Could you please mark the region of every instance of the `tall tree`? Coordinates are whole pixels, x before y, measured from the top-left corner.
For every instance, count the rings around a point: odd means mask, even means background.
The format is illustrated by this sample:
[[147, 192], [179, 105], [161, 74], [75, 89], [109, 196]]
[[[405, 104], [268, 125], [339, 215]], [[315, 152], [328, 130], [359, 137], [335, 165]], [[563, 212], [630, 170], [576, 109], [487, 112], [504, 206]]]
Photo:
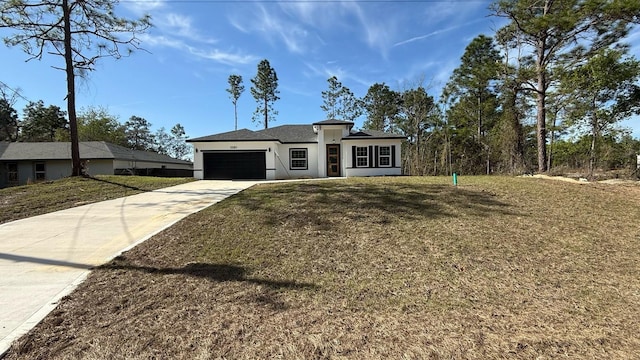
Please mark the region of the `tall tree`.
[[79, 141], [103, 141], [122, 146], [128, 146], [125, 131], [125, 127], [119, 123], [117, 116], [110, 114], [107, 109], [100, 107], [89, 107], [80, 110], [77, 115], [78, 127], [78, 133]]
[[229, 93], [229, 95], [231, 100], [234, 107], [235, 123], [235, 131], [238, 128], [237, 123], [238, 116], [237, 115], [237, 102], [242, 93], [244, 92], [245, 88], [244, 88], [242, 76], [238, 75], [230, 75], [228, 79], [229, 88], [225, 90]]
[[16, 104], [18, 97], [26, 100], [20, 93], [21, 89], [13, 89], [0, 80], [0, 141], [17, 141], [19, 134], [19, 122], [17, 112], [14, 106]]
[[22, 140], [27, 141], [55, 141], [57, 132], [62, 129], [66, 131], [68, 127], [68, 123], [65, 117], [65, 112], [61, 110], [59, 106], [51, 105], [45, 108], [43, 101], [28, 103], [25, 108], [22, 125]]
[[613, 131], [616, 123], [640, 111], [640, 88], [636, 83], [640, 76], [640, 64], [636, 59], [626, 56], [624, 50], [603, 49], [580, 65], [566, 73], [561, 84], [561, 92], [571, 94], [571, 103], [568, 107], [569, 120], [580, 128], [586, 129], [592, 139], [589, 149], [589, 175], [593, 176], [595, 166], [598, 159], [600, 139]]
[[322, 91], [321, 95], [324, 103], [320, 107], [325, 113], [327, 119], [337, 119], [338, 109], [340, 101], [340, 95], [342, 88], [342, 84], [338, 80], [336, 76], [332, 76], [327, 80], [328, 84], [328, 90]]
[[322, 92], [323, 104], [321, 108], [326, 114], [327, 119], [335, 119], [349, 121], [354, 121], [362, 115], [362, 105], [360, 100], [356, 98], [352, 91], [339, 81], [336, 76], [333, 76], [328, 79], [328, 89]]
[[149, 150], [154, 148], [154, 136], [151, 132], [151, 123], [145, 119], [137, 116], [131, 116], [131, 118], [124, 124], [128, 145], [131, 149], [138, 150]]
[[405, 90], [401, 95], [402, 99], [398, 124], [398, 129], [408, 138], [405, 151], [403, 151], [405, 162], [405, 170], [407, 174], [418, 175], [425, 175], [427, 172], [426, 151], [426, 135], [433, 130], [435, 120], [432, 115], [436, 109], [435, 101], [422, 86], [413, 89]]
[[522, 43], [530, 47], [535, 64], [534, 77], [528, 84], [528, 89], [536, 95], [537, 159], [539, 172], [546, 172], [546, 110], [547, 94], [552, 83], [555, 79], [550, 69], [567, 54], [578, 48], [586, 48], [592, 53], [609, 46], [627, 35], [632, 21], [636, 21], [640, 15], [640, 2], [627, 0], [499, 0], [490, 5], [494, 15], [511, 20], [504, 32], [510, 34], [515, 43]]
[[502, 61], [500, 54], [496, 48], [493, 38], [483, 35], [479, 35], [467, 46], [461, 60], [460, 66], [455, 69], [445, 89], [445, 93], [453, 98], [449, 118], [459, 134], [470, 138], [465, 140], [473, 143], [474, 152], [472, 157], [466, 157], [472, 167], [483, 168], [487, 174], [491, 171], [491, 156], [493, 148], [491, 139], [487, 138], [487, 134], [493, 129], [499, 117], [497, 93], [496, 88], [498, 84], [500, 65]]
[[181, 159], [185, 159], [190, 153], [191, 147], [186, 142], [187, 138], [185, 130], [183, 126], [179, 122], [171, 129], [171, 133], [173, 140], [171, 147], [171, 153], [174, 158]]
[[277, 114], [277, 112], [273, 107], [273, 103], [279, 99], [278, 94], [279, 94], [278, 85], [278, 80], [276, 72], [271, 66], [268, 60], [264, 59], [258, 64], [256, 77], [250, 79], [253, 85], [250, 90], [252, 95], [258, 103], [257, 109], [254, 113], [252, 120], [255, 122], [262, 123], [267, 130], [268, 126], [269, 120], [274, 121]]
[[[14, 34], [5, 38], [5, 43], [10, 46], [20, 45], [28, 55], [28, 60], [41, 59], [45, 53], [59, 56], [64, 59], [64, 66], [55, 67], [66, 72], [67, 91], [66, 96], [71, 138], [72, 176], [80, 176], [82, 167], [79, 152], [77, 121], [75, 98], [75, 76], [81, 76], [94, 69], [97, 60], [103, 57], [122, 58], [121, 47], [126, 47], [126, 54], [138, 48], [139, 40], [135, 35], [146, 30], [150, 25], [150, 18], [146, 16], [135, 21], [115, 16], [116, 0], [9, 0], [0, 3], [0, 28], [9, 28], [15, 30]], [[128, 38], [118, 37], [122, 33], [130, 34]]]
[[162, 127], [156, 131], [153, 137], [154, 143], [153, 150], [159, 154], [171, 156], [172, 136], [168, 133], [164, 127]]
[[381, 131], [395, 130], [396, 123], [400, 110], [401, 97], [399, 93], [390, 89], [386, 84], [375, 83], [369, 88], [367, 93], [363, 100], [364, 107], [366, 111], [367, 118], [363, 124], [363, 128]]
[[16, 141], [18, 134], [18, 119], [17, 112], [10, 103], [10, 102], [3, 98], [0, 98], [0, 141]]
[[465, 121], [475, 124], [477, 140], [481, 140], [485, 135], [486, 129], [492, 126], [485, 123], [493, 120], [490, 113], [495, 113], [496, 104], [491, 101], [496, 97], [494, 86], [499, 78], [499, 70], [502, 59], [491, 37], [479, 35], [467, 46], [461, 60], [460, 66], [455, 69], [447, 86], [447, 91], [457, 99], [466, 97], [471, 100], [466, 105], [472, 117]]

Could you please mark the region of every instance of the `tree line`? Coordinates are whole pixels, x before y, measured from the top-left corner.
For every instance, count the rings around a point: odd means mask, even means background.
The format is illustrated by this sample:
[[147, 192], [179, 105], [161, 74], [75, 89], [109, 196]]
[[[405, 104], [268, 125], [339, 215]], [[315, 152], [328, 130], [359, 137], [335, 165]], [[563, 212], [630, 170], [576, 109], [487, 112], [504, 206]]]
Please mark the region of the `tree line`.
[[[640, 153], [640, 142], [618, 126], [621, 120], [640, 114], [640, 63], [629, 52], [629, 46], [623, 42], [632, 27], [640, 21], [640, 2], [629, 0], [498, 0], [490, 5], [491, 15], [508, 19], [508, 24], [491, 35], [479, 35], [470, 42], [461, 58], [461, 62], [442, 89], [438, 100], [427, 91], [434, 90], [421, 81], [395, 89], [384, 83], [374, 83], [363, 97], [358, 98], [334, 76], [328, 78], [328, 89], [322, 92], [322, 108], [327, 118], [354, 121], [365, 115], [363, 127], [367, 129], [396, 132], [406, 136], [402, 162], [405, 173], [414, 175], [462, 173], [471, 174], [545, 172], [554, 168], [585, 168], [592, 177], [596, 169], [635, 168], [636, 154]], [[251, 91], [258, 104], [254, 118], [266, 127], [275, 114], [273, 104], [277, 99], [277, 76], [266, 59], [260, 63]], [[228, 91], [235, 107], [243, 89], [241, 75], [230, 75]]]
[[[180, 159], [186, 159], [191, 153], [184, 127], [178, 122], [168, 131], [163, 127], [152, 133], [150, 121], [138, 116], [132, 116], [122, 124], [117, 118], [102, 107], [89, 107], [80, 110], [77, 114], [77, 131], [79, 141], [103, 141], [136, 150], [152, 151]], [[21, 119], [9, 98], [3, 97], [0, 101], [0, 141], [45, 142], [70, 141], [69, 123], [66, 112], [59, 107], [54, 105], [46, 106], [42, 100], [29, 102], [24, 109]]]

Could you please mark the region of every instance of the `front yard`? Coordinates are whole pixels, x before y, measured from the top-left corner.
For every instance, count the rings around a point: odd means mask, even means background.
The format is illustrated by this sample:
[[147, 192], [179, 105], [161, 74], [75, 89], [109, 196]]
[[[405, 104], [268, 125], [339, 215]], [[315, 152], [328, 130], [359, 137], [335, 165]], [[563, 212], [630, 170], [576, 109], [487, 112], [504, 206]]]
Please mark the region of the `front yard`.
[[464, 359], [509, 358], [640, 358], [640, 225], [640, 187], [634, 185], [576, 184], [528, 178], [462, 177], [457, 189], [450, 185], [450, 179], [398, 177], [259, 185], [191, 216], [98, 269], [31, 332], [13, 345], [7, 359], [74, 358], [191, 358], [195, 359], [314, 358], [391, 359], [405, 358]]

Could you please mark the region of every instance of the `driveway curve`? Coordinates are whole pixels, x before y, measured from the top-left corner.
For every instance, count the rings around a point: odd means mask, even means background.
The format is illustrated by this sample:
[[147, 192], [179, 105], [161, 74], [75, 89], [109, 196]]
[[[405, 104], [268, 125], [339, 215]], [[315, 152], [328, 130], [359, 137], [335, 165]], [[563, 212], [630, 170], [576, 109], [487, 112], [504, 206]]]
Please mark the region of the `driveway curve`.
[[92, 267], [103, 264], [125, 251], [172, 225], [183, 218], [256, 184], [251, 181], [205, 181], [201, 180], [122, 198], [100, 202], [7, 223], [0, 225], [0, 309], [0, 358], [8, 349], [13, 341], [29, 331], [51, 311], [62, 297], [68, 294], [85, 279]]

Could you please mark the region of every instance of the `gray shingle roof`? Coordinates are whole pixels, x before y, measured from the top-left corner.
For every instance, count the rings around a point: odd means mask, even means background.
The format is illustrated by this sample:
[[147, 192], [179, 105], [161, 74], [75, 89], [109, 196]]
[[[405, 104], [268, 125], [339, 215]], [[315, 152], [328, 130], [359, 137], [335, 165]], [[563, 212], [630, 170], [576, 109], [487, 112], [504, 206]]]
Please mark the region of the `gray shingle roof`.
[[356, 132], [352, 132], [346, 137], [344, 139], [354, 140], [365, 139], [405, 139], [406, 137], [402, 135], [398, 134], [374, 130], [363, 129]]
[[[71, 159], [71, 144], [68, 142], [11, 142], [13, 143], [0, 142], [0, 160], [5, 161], [36, 160], [66, 160]], [[178, 164], [191, 164], [191, 162], [172, 158], [168, 156], [146, 151], [133, 150], [109, 143], [96, 141], [79, 143], [80, 158], [84, 159], [106, 159], [163, 163]]]
[[[317, 143], [317, 135], [313, 130], [313, 125], [353, 125], [353, 122], [338, 120], [325, 120], [309, 125], [283, 125], [267, 129], [255, 131], [244, 129], [206, 136], [187, 140], [187, 142], [233, 142], [256, 141], [277, 141], [281, 143]], [[376, 139], [405, 139], [403, 135], [372, 130], [361, 130], [357, 132], [351, 132], [345, 139], [355, 140]]]
[[262, 133], [262, 131], [253, 131], [246, 129], [242, 129], [240, 130], [232, 131], [223, 133], [206, 136], [187, 140], [187, 142], [214, 142], [237, 141], [277, 141], [278, 139], [265, 133]]
[[335, 119], [328, 119], [326, 120], [325, 120], [313, 123], [313, 125], [353, 125], [354, 123], [350, 121], [339, 120]]
[[317, 143], [317, 134], [313, 132], [313, 125], [283, 125], [259, 131], [259, 133], [268, 134], [268, 135], [278, 139], [282, 143]]

